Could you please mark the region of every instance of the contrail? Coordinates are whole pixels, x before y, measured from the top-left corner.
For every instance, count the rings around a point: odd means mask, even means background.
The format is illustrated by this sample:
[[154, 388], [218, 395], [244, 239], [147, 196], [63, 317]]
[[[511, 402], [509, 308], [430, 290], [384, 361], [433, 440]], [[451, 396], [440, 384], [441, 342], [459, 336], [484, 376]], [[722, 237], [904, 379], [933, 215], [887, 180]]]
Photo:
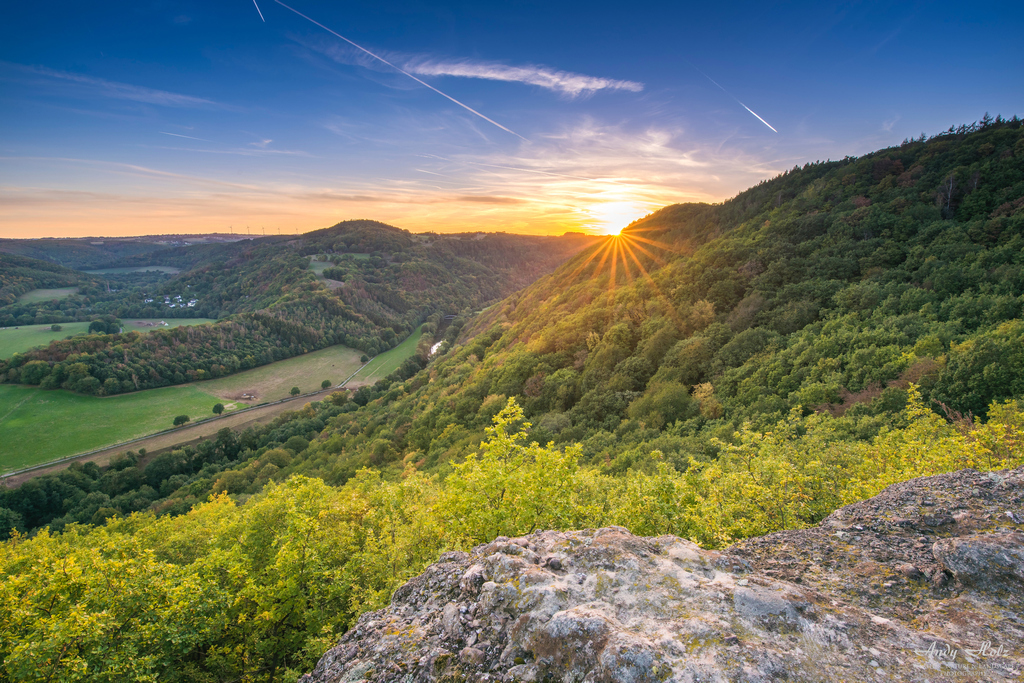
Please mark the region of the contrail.
[[199, 138], [170, 132], [158, 131], [162, 134], [199, 141], [204, 141], [209, 142], [211, 141]]
[[255, 5], [261, 19], [265, 24], [265, 19], [263, 16], [261, 11], [256, 2], [256, 0], [253, 0], [254, 4]]
[[280, 0], [275, 0], [276, 3], [346, 42], [370, 56], [449, 100], [454, 103], [495, 126], [523, 140], [529, 142], [526, 138], [482, 114], [474, 109], [450, 96], [385, 59], [352, 41], [331, 29], [286, 4]]
[[778, 133], [778, 131], [766, 121], [729, 92], [704, 72], [693, 64], [686, 60], [693, 68], [715, 85], [731, 98], [733, 99], [745, 109], [768, 127], [774, 132]]

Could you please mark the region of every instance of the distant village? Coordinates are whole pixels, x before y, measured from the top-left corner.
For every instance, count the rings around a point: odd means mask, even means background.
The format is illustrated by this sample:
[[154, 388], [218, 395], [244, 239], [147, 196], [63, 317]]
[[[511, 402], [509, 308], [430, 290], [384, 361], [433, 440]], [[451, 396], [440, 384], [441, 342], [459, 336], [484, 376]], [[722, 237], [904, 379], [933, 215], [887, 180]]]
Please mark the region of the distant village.
[[[170, 308], [175, 308], [194, 307], [198, 304], [198, 299], [192, 298], [186, 301], [184, 300], [182, 296], [179, 295], [174, 297], [164, 296], [163, 304]], [[154, 298], [145, 298], [143, 302], [148, 304], [156, 302]]]

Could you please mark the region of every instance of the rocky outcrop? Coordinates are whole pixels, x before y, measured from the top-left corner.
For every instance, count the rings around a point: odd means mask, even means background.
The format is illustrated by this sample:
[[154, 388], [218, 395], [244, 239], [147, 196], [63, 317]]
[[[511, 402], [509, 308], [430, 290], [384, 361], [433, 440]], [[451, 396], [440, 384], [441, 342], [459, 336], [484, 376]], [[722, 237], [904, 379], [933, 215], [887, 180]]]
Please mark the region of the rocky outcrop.
[[715, 553], [675, 537], [642, 538], [618, 527], [570, 532], [540, 531], [521, 538], [499, 538], [468, 553], [449, 553], [396, 592], [388, 608], [365, 615], [301, 682], [554, 681], [569, 683], [684, 681], [1019, 681], [1024, 670], [1024, 468], [987, 475], [970, 470], [896, 484], [872, 499], [839, 509], [815, 528], [775, 533]]

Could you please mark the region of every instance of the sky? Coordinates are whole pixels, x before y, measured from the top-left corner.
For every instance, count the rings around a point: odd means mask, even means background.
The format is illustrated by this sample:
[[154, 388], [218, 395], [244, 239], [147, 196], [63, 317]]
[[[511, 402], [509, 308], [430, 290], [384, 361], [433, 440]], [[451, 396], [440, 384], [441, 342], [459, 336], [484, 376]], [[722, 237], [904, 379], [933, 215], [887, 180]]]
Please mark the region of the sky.
[[521, 233], [611, 232], [667, 204], [720, 201], [798, 164], [865, 153], [991, 115], [1024, 116], [1024, 7], [1018, 2], [757, 2], [470, 2], [279, 0], [144, 0], [91, 3], [56, 0], [46, 3], [6, 3], [0, 34], [0, 237], [93, 236], [227, 232], [259, 234], [300, 233], [351, 219], [372, 218], [416, 232], [504, 231]]

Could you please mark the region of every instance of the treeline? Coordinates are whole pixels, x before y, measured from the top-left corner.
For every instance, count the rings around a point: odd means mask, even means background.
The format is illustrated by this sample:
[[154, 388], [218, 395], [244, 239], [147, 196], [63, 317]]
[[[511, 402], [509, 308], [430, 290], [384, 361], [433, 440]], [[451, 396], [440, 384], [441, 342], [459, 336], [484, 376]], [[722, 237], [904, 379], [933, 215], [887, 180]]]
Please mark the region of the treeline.
[[[265, 485], [257, 495], [220, 495], [179, 516], [139, 512], [125, 518], [97, 510], [98, 527], [69, 524], [59, 535], [47, 531], [5, 542], [0, 560], [0, 668], [10, 680], [57, 679], [67, 681], [112, 680], [293, 680], [309, 669], [363, 611], [384, 607], [395, 588], [447, 551], [536, 530], [622, 525], [641, 535], [677, 534], [714, 547], [748, 535], [814, 524], [838, 506], [874, 494], [891, 482], [968, 467], [990, 471], [1024, 464], [1024, 413], [1014, 404], [993, 405], [988, 422], [952, 424], [932, 413], [913, 392], [902, 419], [906, 426], [864, 444], [836, 440], [831, 416], [794, 414], [765, 433], [745, 430], [714, 464], [693, 463], [681, 474], [652, 454], [650, 465], [616, 475], [579, 465], [579, 448], [556, 449], [528, 443], [521, 412], [511, 400], [496, 416], [486, 443], [442, 480], [408, 467], [401, 478], [389, 479], [364, 468], [339, 489], [302, 476], [285, 477], [304, 453], [305, 437], [290, 436], [284, 447], [266, 448], [236, 475], [254, 468]], [[209, 472], [216, 488], [232, 490], [231, 471]], [[153, 481], [166, 472], [195, 466], [168, 458]]]
[[39, 386], [45, 389], [62, 388], [90, 395], [110, 395], [218, 377], [302, 354], [324, 345], [322, 335], [316, 330], [268, 315], [247, 314], [229, 322], [207, 326], [187, 326], [144, 333], [134, 332], [85, 336], [52, 342], [49, 346], [15, 355], [0, 366], [8, 381]]

